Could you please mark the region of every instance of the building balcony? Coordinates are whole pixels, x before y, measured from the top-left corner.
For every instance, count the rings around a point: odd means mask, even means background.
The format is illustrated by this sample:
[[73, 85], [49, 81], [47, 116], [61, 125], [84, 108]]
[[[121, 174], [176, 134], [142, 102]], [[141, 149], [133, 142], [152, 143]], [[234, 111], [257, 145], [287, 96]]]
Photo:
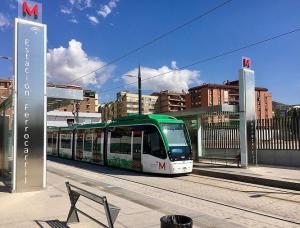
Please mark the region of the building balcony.
[[173, 104], [169, 105], [170, 109], [172, 107], [181, 107], [185, 108], [187, 106], [183, 105], [180, 105]]
[[175, 101], [183, 101], [184, 99], [180, 97], [170, 97], [169, 100], [172, 101], [170, 100]]

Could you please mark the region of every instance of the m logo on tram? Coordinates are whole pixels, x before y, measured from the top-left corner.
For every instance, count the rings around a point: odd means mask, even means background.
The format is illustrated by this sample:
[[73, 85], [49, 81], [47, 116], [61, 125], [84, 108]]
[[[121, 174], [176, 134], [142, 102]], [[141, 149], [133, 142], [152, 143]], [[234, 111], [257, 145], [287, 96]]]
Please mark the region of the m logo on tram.
[[162, 170], [160, 169], [166, 170], [166, 164], [164, 161], [163, 163], [159, 162], [159, 169]]

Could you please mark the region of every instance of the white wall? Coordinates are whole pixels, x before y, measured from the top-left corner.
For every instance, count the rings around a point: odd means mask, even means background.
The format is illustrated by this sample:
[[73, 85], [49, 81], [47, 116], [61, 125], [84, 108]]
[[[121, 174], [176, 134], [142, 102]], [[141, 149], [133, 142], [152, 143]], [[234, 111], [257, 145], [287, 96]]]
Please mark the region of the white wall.
[[[75, 119], [74, 115], [70, 112], [54, 111], [49, 111], [51, 112], [47, 112], [47, 126], [55, 126], [59, 127], [68, 126], [67, 121], [67, 119]], [[80, 112], [79, 115], [79, 123], [83, 124], [84, 123], [96, 123], [101, 122], [101, 113], [86, 113]]]

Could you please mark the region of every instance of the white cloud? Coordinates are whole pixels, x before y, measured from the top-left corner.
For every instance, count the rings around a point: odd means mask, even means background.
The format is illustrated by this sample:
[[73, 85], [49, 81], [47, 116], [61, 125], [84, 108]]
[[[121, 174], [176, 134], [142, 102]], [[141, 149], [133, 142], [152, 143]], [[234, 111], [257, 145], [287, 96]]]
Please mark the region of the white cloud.
[[72, 13], [72, 9], [71, 8], [63, 7], [62, 7], [60, 11], [61, 13], [66, 14], [71, 14]]
[[[146, 67], [141, 67], [142, 83], [142, 88], [148, 90], [155, 91], [166, 90], [166, 89], [180, 92], [183, 90], [187, 91], [190, 86], [195, 83], [199, 84], [202, 82], [199, 80], [200, 72], [195, 70], [176, 70], [173, 68], [174, 66], [178, 69], [175, 61], [172, 61], [172, 69], [167, 66], [163, 66], [157, 69], [150, 68]], [[125, 84], [131, 87], [136, 87], [135, 83], [137, 79], [135, 78], [124, 76], [127, 75], [138, 75], [138, 69], [136, 68], [128, 72], [123, 75], [122, 78], [125, 82]], [[156, 75], [160, 76], [154, 77]]]
[[84, 9], [92, 7], [92, 1], [90, 0], [69, 0], [69, 3], [74, 7], [80, 10], [84, 10]]
[[88, 18], [92, 24], [98, 24], [99, 23], [98, 19], [94, 16], [87, 15]]
[[10, 21], [8, 17], [1, 13], [0, 14], [0, 29], [3, 30], [10, 26], [11, 25]]
[[106, 5], [102, 6], [98, 12], [98, 14], [105, 18], [106, 17], [111, 13], [113, 9], [117, 7], [117, 2], [120, 0], [110, 0]]
[[70, 20], [69, 18], [69, 22], [77, 24], [78, 22], [78, 20], [73, 16]]
[[[72, 39], [69, 43], [68, 48], [62, 47], [52, 49], [51, 48], [47, 54], [47, 75], [49, 79], [53, 82], [62, 83], [69, 83], [74, 80], [81, 76], [96, 70], [106, 64], [106, 63], [97, 58], [89, 57], [86, 52], [82, 48], [82, 43]], [[83, 77], [71, 83], [74, 84], [79, 84], [84, 86], [91, 85], [99, 87], [105, 83], [110, 77], [114, 68], [115, 67], [110, 66], [103, 69], [96, 73], [93, 73], [85, 77]]]
[[[67, 21], [74, 23], [78, 23], [78, 20], [75, 18], [74, 13], [77, 11], [75, 10], [79, 10], [81, 11], [86, 10], [89, 8], [94, 7], [92, 0], [69, 0], [67, 4], [68, 5], [61, 6], [60, 12], [63, 14], [70, 15], [73, 17]], [[94, 24], [96, 24], [98, 23], [98, 19], [96, 17], [92, 16], [93, 17], [89, 18]]]
[[87, 7], [92, 7], [92, 1], [90, 0], [86, 0], [85, 3]]
[[176, 61], [172, 60], [174, 61], [171, 61], [171, 67], [173, 70], [177, 70], [178, 69]]
[[14, 3], [9, 3], [9, 8], [14, 9], [16, 9], [16, 5], [12, 4]]

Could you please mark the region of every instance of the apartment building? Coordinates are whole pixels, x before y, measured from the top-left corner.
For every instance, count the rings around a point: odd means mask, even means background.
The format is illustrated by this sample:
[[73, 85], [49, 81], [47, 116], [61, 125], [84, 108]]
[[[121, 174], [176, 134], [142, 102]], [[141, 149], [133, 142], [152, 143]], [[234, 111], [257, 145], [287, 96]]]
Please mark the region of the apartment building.
[[[83, 102], [82, 100], [79, 104], [79, 112], [92, 113], [97, 113], [99, 108], [98, 98], [98, 94], [94, 91], [90, 90], [83, 90]], [[66, 105], [65, 105], [62, 103], [61, 107], [58, 108], [57, 111], [67, 112], [71, 112], [75, 111], [75, 104], [73, 103]], [[72, 85], [54, 84], [50, 84], [49, 82], [48, 87], [52, 87], [70, 89], [79, 89], [77, 90], [83, 89], [79, 86]]]
[[155, 112], [158, 113], [164, 113], [168, 112], [181, 111], [186, 109], [186, 93], [182, 92], [182, 93], [166, 90], [164, 90], [164, 91], [152, 93], [153, 96], [157, 96], [158, 97], [157, 102], [155, 108]]
[[259, 119], [269, 119], [273, 117], [272, 102], [272, 94], [265, 88], [256, 88], [255, 95], [256, 93], [256, 118]]
[[[127, 115], [134, 114], [138, 114], [138, 94], [126, 92], [119, 92], [117, 95], [117, 107], [118, 117], [129, 116]], [[157, 96], [147, 95], [142, 95], [142, 113], [145, 114], [151, 114], [155, 112], [155, 105], [157, 101], [158, 97]]]
[[[237, 105], [239, 104], [239, 86], [238, 81], [227, 81], [222, 84], [205, 84], [195, 87], [189, 89], [189, 95], [188, 99], [190, 99], [189, 104], [190, 102], [190, 107], [204, 107], [224, 104]], [[255, 88], [256, 102], [256, 113], [257, 119], [265, 119], [272, 118], [272, 96], [270, 92], [265, 88], [257, 87]]]
[[12, 89], [13, 81], [9, 79], [0, 79], [0, 103], [1, 103], [8, 97], [9, 97], [12, 91]]
[[[97, 112], [99, 108], [98, 99], [98, 95], [95, 91], [87, 90], [83, 90], [83, 100], [78, 103], [78, 123], [86, 123], [101, 122], [101, 114]], [[75, 114], [77, 108], [77, 104], [74, 102], [70, 102], [64, 103], [66, 102], [61, 101], [60, 106], [54, 110], [47, 112], [47, 126], [66, 126], [69, 124], [75, 123], [76, 119]], [[82, 90], [80, 86], [71, 85], [55, 84], [48, 83], [48, 87], [54, 87], [63, 89]]]
[[106, 122], [118, 117], [117, 115], [118, 111], [117, 113], [118, 107], [117, 102], [110, 102], [105, 104], [99, 108], [99, 112], [101, 113], [101, 117], [103, 122]]
[[[102, 121], [105, 122], [117, 117], [122, 117], [134, 114], [138, 114], [138, 94], [134, 93], [130, 93], [126, 91], [122, 91], [122, 92], [117, 93], [117, 100], [104, 105], [100, 108], [102, 117]], [[156, 101], [157, 103], [158, 96], [148, 95], [142, 95], [142, 113], [145, 114], [150, 114], [155, 113]]]

